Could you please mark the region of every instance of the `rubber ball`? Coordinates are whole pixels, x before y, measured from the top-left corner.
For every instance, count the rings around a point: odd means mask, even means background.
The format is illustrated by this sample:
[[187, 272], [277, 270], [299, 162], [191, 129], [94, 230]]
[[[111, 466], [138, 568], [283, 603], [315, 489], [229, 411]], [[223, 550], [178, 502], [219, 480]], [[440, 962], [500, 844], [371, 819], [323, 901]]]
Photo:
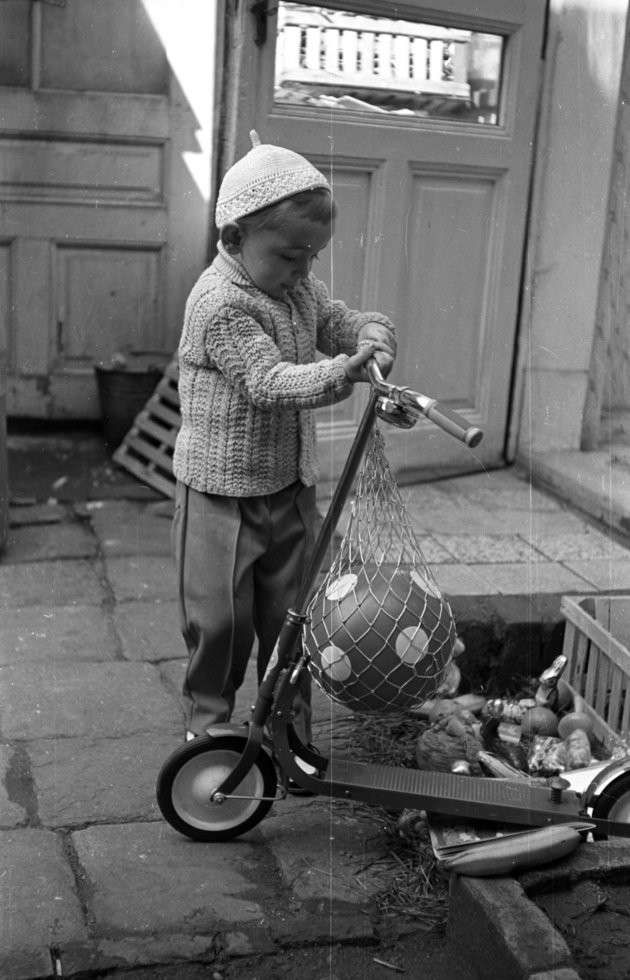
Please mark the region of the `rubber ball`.
[[392, 710], [417, 704], [433, 695], [441, 682], [452, 656], [456, 635], [450, 607], [435, 585], [414, 569], [399, 569], [389, 576], [377, 568], [363, 568], [356, 573], [351, 572], [323, 585], [310, 605], [310, 622], [305, 629], [305, 647], [310, 659], [309, 668], [318, 685], [334, 700], [354, 710], [365, 712]]

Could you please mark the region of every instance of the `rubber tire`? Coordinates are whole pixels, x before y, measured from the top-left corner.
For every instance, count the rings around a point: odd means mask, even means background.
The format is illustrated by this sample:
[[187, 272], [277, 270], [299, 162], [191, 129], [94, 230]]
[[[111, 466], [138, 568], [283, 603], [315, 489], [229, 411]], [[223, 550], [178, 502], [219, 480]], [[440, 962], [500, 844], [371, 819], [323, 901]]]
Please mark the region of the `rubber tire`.
[[[593, 811], [593, 816], [599, 819], [609, 819], [613, 821], [622, 823], [626, 822], [630, 823], [630, 772], [627, 772], [612, 783], [594, 800]], [[595, 840], [605, 840], [609, 839], [607, 835], [593, 834]]]
[[250, 799], [227, 799], [222, 803], [211, 803], [210, 797], [213, 790], [233, 768], [243, 753], [246, 742], [245, 738], [227, 735], [218, 737], [202, 736], [188, 742], [177, 749], [163, 765], [157, 780], [157, 801], [164, 818], [175, 830], [196, 841], [215, 842], [230, 840], [250, 830], [261, 821], [273, 805], [277, 786], [277, 772], [267, 751], [262, 750], [251, 768], [235, 791], [235, 795], [246, 796]]

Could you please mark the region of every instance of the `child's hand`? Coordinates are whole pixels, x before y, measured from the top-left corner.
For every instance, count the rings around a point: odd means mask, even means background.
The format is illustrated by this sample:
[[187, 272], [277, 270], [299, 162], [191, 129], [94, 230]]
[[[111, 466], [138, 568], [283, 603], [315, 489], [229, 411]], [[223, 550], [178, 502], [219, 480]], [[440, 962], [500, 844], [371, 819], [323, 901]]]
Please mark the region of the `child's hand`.
[[369, 382], [370, 380], [367, 370], [367, 362], [374, 358], [384, 376], [390, 372], [393, 362], [393, 357], [387, 344], [377, 341], [363, 341], [357, 353], [349, 357], [345, 365], [346, 375], [353, 384], [359, 382]]
[[375, 342], [374, 358], [383, 376], [387, 377], [392, 368], [397, 348], [395, 334], [382, 323], [371, 322], [362, 327], [358, 336], [358, 346], [360, 350], [370, 342]]

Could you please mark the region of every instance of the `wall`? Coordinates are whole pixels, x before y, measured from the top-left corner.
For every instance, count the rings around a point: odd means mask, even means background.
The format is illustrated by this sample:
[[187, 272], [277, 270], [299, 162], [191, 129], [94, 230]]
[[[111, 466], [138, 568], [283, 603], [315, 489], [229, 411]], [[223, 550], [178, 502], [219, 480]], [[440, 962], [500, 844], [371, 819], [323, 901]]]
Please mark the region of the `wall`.
[[591, 450], [620, 442], [630, 443], [630, 290], [630, 232], [628, 208], [630, 144], [630, 35], [627, 27], [622, 69], [609, 201], [597, 316], [581, 443], [582, 449]]
[[551, 0], [529, 241], [526, 262], [517, 371], [517, 397], [512, 452], [525, 461], [531, 452], [579, 448], [590, 369], [606, 223], [614, 137], [628, 0]]

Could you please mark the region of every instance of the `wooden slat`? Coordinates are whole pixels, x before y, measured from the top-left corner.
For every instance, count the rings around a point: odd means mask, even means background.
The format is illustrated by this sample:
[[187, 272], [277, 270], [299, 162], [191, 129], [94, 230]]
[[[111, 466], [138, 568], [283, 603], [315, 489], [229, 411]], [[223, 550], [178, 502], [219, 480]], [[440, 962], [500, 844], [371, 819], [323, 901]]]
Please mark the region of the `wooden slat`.
[[[604, 740], [609, 739], [611, 733], [615, 738], [627, 736], [630, 725], [630, 652], [625, 644], [627, 627], [630, 620], [630, 598], [622, 596], [566, 597], [562, 598], [561, 609], [566, 619], [563, 652], [567, 659], [567, 683], [584, 699], [586, 711], [595, 723], [597, 736]], [[595, 616], [585, 611], [589, 605]]]
[[172, 499], [175, 493], [175, 478], [172, 472], [172, 461], [175, 442], [180, 425], [179, 402], [177, 390], [178, 368], [175, 359], [167, 367], [153, 394], [135, 420], [132, 427], [113, 456], [115, 462], [143, 482]]
[[[179, 411], [173, 410], [167, 406], [162, 398], [158, 398], [152, 397], [143, 410], [143, 414], [148, 418], [155, 418], [160, 419], [165, 423], [167, 427], [179, 429], [180, 419]], [[138, 419], [138, 424], [145, 424], [143, 419], [141, 423]]]
[[[177, 432], [174, 428], [166, 429], [161, 425], [154, 424], [155, 414], [152, 418], [148, 416], [143, 420], [139, 429], [143, 434], [152, 437], [157, 443], [167, 446], [171, 449], [174, 449]], [[129, 444], [135, 443], [130, 432]]]
[[612, 636], [591, 616], [585, 612], [576, 600], [565, 596], [562, 600], [561, 609], [564, 615], [572, 620], [579, 629], [601, 649], [625, 672], [630, 673], [630, 651]]
[[610, 672], [608, 697], [604, 717], [613, 729], [619, 729], [620, 723], [621, 708], [626, 694], [627, 678], [620, 669], [616, 667], [612, 667]]

